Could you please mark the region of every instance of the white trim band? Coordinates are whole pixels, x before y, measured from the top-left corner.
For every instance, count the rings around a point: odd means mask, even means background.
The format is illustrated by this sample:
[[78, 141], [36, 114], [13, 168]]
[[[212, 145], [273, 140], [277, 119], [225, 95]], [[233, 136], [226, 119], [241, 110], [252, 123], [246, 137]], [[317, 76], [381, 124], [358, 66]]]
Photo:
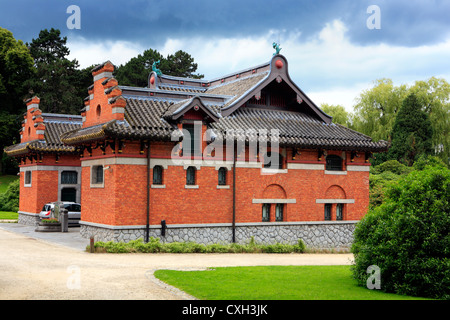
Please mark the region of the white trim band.
[[252, 199], [252, 203], [254, 204], [271, 203], [296, 203], [296, 199]]
[[348, 203], [350, 204], [355, 203], [355, 199], [316, 199], [316, 204], [333, 203], [331, 204], [340, 203]]

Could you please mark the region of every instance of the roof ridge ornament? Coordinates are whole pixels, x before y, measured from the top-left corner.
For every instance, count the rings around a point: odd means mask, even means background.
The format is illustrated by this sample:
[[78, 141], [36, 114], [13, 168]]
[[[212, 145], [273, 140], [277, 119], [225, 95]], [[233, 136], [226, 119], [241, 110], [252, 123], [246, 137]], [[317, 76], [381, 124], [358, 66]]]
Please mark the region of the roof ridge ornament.
[[278, 43], [274, 42], [273, 41], [273, 46], [272, 44], [273, 48], [277, 51], [272, 55], [274, 56], [279, 54], [281, 49], [283, 48], [280, 48]]
[[157, 68], [159, 66], [160, 62], [160, 60], [156, 61], [152, 64], [152, 71], [153, 71], [159, 76], [163, 75], [162, 74], [161, 70]]

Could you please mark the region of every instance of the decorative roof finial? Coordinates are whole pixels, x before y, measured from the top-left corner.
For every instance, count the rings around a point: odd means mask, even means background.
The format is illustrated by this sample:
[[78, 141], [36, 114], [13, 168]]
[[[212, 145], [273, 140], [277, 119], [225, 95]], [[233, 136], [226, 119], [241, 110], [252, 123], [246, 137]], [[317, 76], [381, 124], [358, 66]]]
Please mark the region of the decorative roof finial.
[[155, 73], [159, 76], [162, 75], [161, 69], [160, 71], [157, 67], [158, 65], [159, 67], [160, 61], [160, 60], [156, 61], [152, 64], [152, 71], [157, 72]]
[[273, 42], [273, 48], [277, 51], [272, 55], [276, 56], [275, 55], [279, 54], [279, 53], [281, 49], [279, 46], [280, 45], [275, 42]]

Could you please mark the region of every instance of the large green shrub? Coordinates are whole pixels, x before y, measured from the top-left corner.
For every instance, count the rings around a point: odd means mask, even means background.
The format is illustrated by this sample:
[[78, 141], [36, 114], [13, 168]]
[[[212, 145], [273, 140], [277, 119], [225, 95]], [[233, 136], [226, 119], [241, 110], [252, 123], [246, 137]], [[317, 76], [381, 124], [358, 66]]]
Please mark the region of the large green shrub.
[[425, 164], [420, 170], [415, 170], [400, 179], [397, 184], [392, 184], [387, 190], [383, 204], [370, 211], [358, 224], [355, 230], [352, 248], [355, 258], [353, 269], [353, 274], [360, 285], [365, 286], [368, 278], [367, 268], [372, 265], [377, 265], [380, 269], [381, 290], [395, 293], [436, 298], [450, 298], [450, 216], [449, 209], [450, 187], [450, 170], [431, 161], [429, 165]]

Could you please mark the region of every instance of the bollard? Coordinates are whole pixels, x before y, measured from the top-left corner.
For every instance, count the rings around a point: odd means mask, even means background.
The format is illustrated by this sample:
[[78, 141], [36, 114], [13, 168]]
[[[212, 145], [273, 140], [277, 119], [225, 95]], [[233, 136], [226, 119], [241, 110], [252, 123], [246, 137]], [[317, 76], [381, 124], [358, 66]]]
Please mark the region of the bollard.
[[90, 253], [94, 253], [94, 237], [92, 237], [94, 236], [90, 237]]
[[61, 232], [68, 232], [68, 213], [67, 209], [61, 208], [59, 214], [61, 226]]

